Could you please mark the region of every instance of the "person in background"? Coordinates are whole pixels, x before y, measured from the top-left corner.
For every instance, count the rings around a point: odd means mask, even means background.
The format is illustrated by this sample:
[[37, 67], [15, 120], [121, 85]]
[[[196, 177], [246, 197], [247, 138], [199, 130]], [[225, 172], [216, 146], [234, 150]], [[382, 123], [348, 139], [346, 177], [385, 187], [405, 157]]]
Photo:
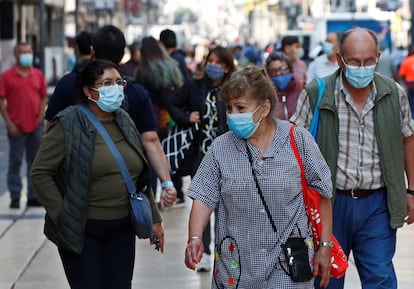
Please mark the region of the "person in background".
[[403, 46], [399, 45], [401, 46], [395, 47], [392, 51], [390, 55], [393, 60], [394, 64], [398, 72], [398, 70], [402, 62], [407, 55], [407, 49]]
[[268, 75], [274, 84], [277, 90], [277, 96], [278, 100], [274, 108], [275, 110], [271, 112], [271, 115], [276, 118], [284, 120], [288, 120], [295, 110], [298, 97], [300, 93], [300, 89], [299, 84], [293, 76], [293, 68], [291, 62], [288, 57], [278, 50], [274, 52], [270, 53], [265, 62], [265, 68]]
[[249, 61], [242, 53], [243, 49], [243, 46], [239, 44], [235, 44], [234, 46], [228, 48], [231, 50], [231, 51], [235, 60], [236, 66], [240, 68], [245, 66], [248, 65]]
[[[164, 47], [167, 52], [178, 64], [179, 69], [184, 83], [192, 80], [192, 74], [187, 67], [185, 60], [185, 52], [182, 50], [177, 48], [177, 37], [175, 32], [169, 29], [165, 29], [160, 32], [159, 40]], [[174, 207], [184, 207], [183, 199], [184, 201], [183, 187], [183, 183], [182, 176], [175, 174], [171, 175], [174, 186], [177, 191], [177, 201], [174, 205]]]
[[162, 44], [166, 50], [169, 55], [178, 62], [178, 65], [182, 75], [184, 82], [190, 79], [191, 79], [191, 74], [188, 68], [187, 67], [185, 60], [185, 52], [182, 50], [177, 48], [177, 40], [176, 33], [170, 29], [166, 29], [160, 32], [159, 40]]
[[[333, 232], [348, 257], [352, 249], [357, 270], [361, 280], [362, 288], [371, 289], [397, 289], [397, 280], [392, 261], [396, 247], [396, 230], [405, 223], [410, 224], [414, 222], [414, 147], [414, 123], [404, 89], [393, 80], [375, 73], [375, 68], [380, 54], [376, 32], [362, 28], [355, 28], [342, 33], [337, 59], [340, 69], [325, 78], [326, 84], [325, 92], [319, 104], [319, 127], [316, 141], [331, 170], [334, 193]], [[313, 115], [314, 105], [318, 96], [318, 88], [316, 81], [312, 81], [300, 94], [296, 111], [290, 120], [298, 125], [309, 129]], [[345, 277], [338, 279], [331, 279], [328, 288], [343, 289]], [[320, 288], [316, 281], [315, 288]]]
[[[32, 166], [31, 177], [40, 199], [46, 210], [44, 233], [58, 248], [68, 282], [72, 288], [108, 288], [127, 289], [131, 288], [135, 255], [135, 234], [132, 228], [129, 212], [129, 201], [130, 195], [118, 165], [106, 142], [79, 107], [71, 106], [57, 114], [43, 138], [41, 145]], [[106, 60], [96, 60], [89, 63], [79, 75], [80, 105], [86, 106], [102, 124], [117, 147], [124, 160], [138, 191], [147, 186], [145, 193], [150, 201], [153, 220], [153, 234], [149, 241], [152, 245], [154, 236], [158, 238], [162, 253], [164, 245], [164, 232], [161, 218], [150, 187], [149, 167], [145, 158], [141, 139], [131, 118], [120, 107], [124, 96], [123, 89], [126, 84], [119, 73], [117, 64]]]
[[89, 62], [92, 57], [92, 45], [91, 41], [92, 37], [92, 33], [91, 33], [87, 31], [81, 31], [76, 37], [76, 43], [75, 48], [77, 59], [76, 64], [74, 68], [74, 71], [81, 71]]
[[[312, 233], [310, 229], [302, 195], [301, 172], [290, 142], [290, 131], [292, 124], [287, 121], [276, 120], [271, 116], [276, 100], [275, 90], [272, 82], [260, 68], [250, 65], [232, 74], [222, 87], [221, 94], [227, 109], [227, 121], [230, 131], [216, 138], [203, 159], [188, 189], [188, 194], [193, 200], [189, 221], [188, 243], [185, 252], [185, 263], [188, 268], [194, 270], [202, 257], [204, 244], [201, 240], [204, 228], [208, 222], [213, 211], [215, 211], [216, 225], [215, 249], [216, 253], [215, 266], [211, 288], [313, 288], [313, 278], [304, 282], [292, 282], [284, 268], [286, 262], [281, 247], [289, 237], [304, 237], [310, 251], [309, 264], [313, 263], [314, 274], [322, 274], [323, 278], [321, 283], [324, 287], [329, 283], [331, 247], [321, 246], [315, 256], [312, 244]], [[297, 127], [293, 132], [305, 169], [305, 174], [310, 186], [314, 188], [321, 194], [320, 213], [322, 228], [321, 241], [331, 242], [332, 212], [330, 200], [332, 189], [331, 176], [327, 165], [310, 133], [303, 128]], [[263, 200], [259, 195], [258, 187], [262, 192]], [[253, 173], [257, 175], [257, 185], [254, 179]], [[271, 218], [277, 231], [271, 226]]]
[[[176, 191], [172, 183], [166, 158], [162, 148], [160, 142], [157, 132], [157, 124], [155, 118], [155, 114], [147, 91], [140, 84], [130, 80], [125, 88], [125, 98], [122, 107], [129, 113], [141, 135], [145, 152], [152, 169], [154, 170], [161, 181], [162, 190], [160, 200], [161, 206], [164, 207], [172, 205], [176, 198]], [[92, 38], [93, 59], [103, 59], [111, 61], [118, 65], [124, 54], [126, 42], [123, 32], [118, 28], [112, 25], [106, 25], [99, 28], [94, 34]], [[57, 113], [67, 107], [75, 104], [78, 96], [76, 89], [76, 79], [78, 72], [72, 72], [71, 76], [64, 76], [59, 82], [51, 98], [47, 109], [45, 118], [50, 122]], [[125, 79], [130, 77], [121, 73], [121, 76]]]
[[398, 82], [403, 83], [407, 92], [408, 99], [410, 106], [413, 119], [414, 117], [414, 45], [410, 47], [409, 52], [407, 57], [405, 57], [400, 66], [398, 72]]
[[[246, 62], [245, 65], [252, 64], [256, 65], [260, 65], [262, 64], [262, 60], [260, 56], [259, 52], [256, 46], [250, 43], [249, 43], [242, 49], [241, 53], [245, 60], [247, 60], [247, 64]], [[243, 62], [239, 64], [243, 66]]]
[[131, 77], [133, 77], [138, 66], [140, 58], [140, 51], [139, 53], [140, 47], [140, 43], [138, 42], [134, 42], [128, 46], [128, 51], [129, 49], [130, 56], [129, 60], [125, 63], [120, 65], [120, 68], [122, 72]]
[[[172, 104], [176, 92], [183, 84], [183, 80], [177, 62], [173, 60], [158, 41], [152, 37], [143, 37], [140, 49], [141, 59], [134, 75], [134, 79], [144, 87], [148, 92], [154, 108], [157, 122], [157, 132], [161, 141], [167, 136], [168, 132], [172, 127], [174, 123], [168, 111]], [[157, 184], [157, 175], [152, 172], [152, 183], [153, 191], [156, 192]], [[184, 195], [180, 186], [176, 186], [178, 198], [179, 203]], [[177, 179], [173, 175], [172, 180]]]
[[7, 130], [9, 145], [9, 160], [7, 176], [7, 184], [11, 199], [10, 206], [11, 210], [20, 208], [20, 202], [22, 186], [22, 182], [20, 173], [24, 153], [26, 158], [27, 172], [27, 206], [41, 206], [29, 176], [29, 174], [34, 157], [39, 147], [43, 132], [43, 121], [45, 108], [48, 99], [47, 96], [46, 81], [42, 72], [32, 66], [33, 62], [33, 53], [32, 46], [27, 43], [18, 43], [14, 49], [15, 65], [3, 73], [0, 77], [0, 111], [5, 122]]
[[[193, 154], [184, 164], [185, 168], [193, 177], [203, 157], [210, 147], [215, 138], [227, 131], [225, 107], [224, 103], [220, 97], [220, 88], [236, 69], [233, 56], [230, 50], [221, 46], [216, 46], [210, 50], [203, 66], [203, 73], [201, 78], [185, 83], [182, 89], [179, 90], [176, 96], [174, 104], [170, 110], [171, 115], [175, 122], [184, 127], [188, 126], [192, 123], [199, 123], [199, 128], [193, 146]], [[210, 248], [211, 240], [211, 229], [210, 222], [207, 222], [202, 238], [204, 249], [203, 258], [196, 268], [199, 272], [211, 270]]]
[[336, 57], [336, 54], [339, 48], [339, 44], [340, 34], [337, 32], [330, 32], [327, 36], [325, 40], [322, 44], [322, 50], [323, 54], [315, 58], [309, 65], [307, 71], [307, 80], [308, 84], [312, 79], [319, 78], [329, 75], [339, 68]]
[[306, 83], [307, 75], [306, 77], [307, 70], [307, 66], [305, 62], [301, 58], [303, 57], [304, 53], [303, 49], [301, 45], [298, 37], [296, 36], [287, 35], [282, 38], [280, 50], [289, 58], [292, 64], [293, 70], [293, 75], [299, 85], [300, 89], [302, 89]]
[[83, 69], [91, 60], [92, 56], [92, 38], [93, 34], [86, 31], [81, 31], [76, 37], [76, 49], [77, 60], [76, 64], [71, 72], [66, 74], [61, 78], [59, 80], [55, 86], [46, 111], [45, 118], [47, 121], [51, 121], [55, 114], [67, 107], [75, 103], [76, 95], [76, 80], [77, 76]]
[[396, 80], [398, 79], [396, 65], [395, 67], [394, 62], [389, 52], [385, 47], [381, 45], [380, 48], [380, 52], [381, 52], [376, 68], [376, 72], [381, 74], [382, 75], [393, 79]]

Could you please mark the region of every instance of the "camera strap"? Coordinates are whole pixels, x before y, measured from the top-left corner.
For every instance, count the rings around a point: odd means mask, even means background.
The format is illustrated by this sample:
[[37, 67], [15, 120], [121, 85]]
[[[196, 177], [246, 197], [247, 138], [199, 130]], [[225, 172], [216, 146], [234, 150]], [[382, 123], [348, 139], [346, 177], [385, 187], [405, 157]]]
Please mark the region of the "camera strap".
[[[253, 158], [250, 150], [246, 141], [245, 143], [248, 156], [251, 167], [252, 173], [255, 183], [257, 190], [263, 205], [267, 214], [268, 218], [275, 233], [277, 234], [277, 229], [276, 227], [273, 219], [266, 201], [264, 197], [258, 181], [258, 179], [253, 167]], [[302, 233], [297, 223], [295, 224], [296, 226], [299, 234], [302, 238]]]

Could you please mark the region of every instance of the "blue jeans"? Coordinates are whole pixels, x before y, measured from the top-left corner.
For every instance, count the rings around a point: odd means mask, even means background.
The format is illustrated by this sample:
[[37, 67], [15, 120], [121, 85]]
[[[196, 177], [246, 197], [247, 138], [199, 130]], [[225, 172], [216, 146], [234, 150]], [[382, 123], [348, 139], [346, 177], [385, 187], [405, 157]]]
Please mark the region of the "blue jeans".
[[[362, 289], [397, 289], [397, 280], [392, 261], [395, 252], [396, 242], [396, 230], [391, 228], [389, 224], [390, 219], [387, 207], [387, 197], [386, 189], [382, 189], [365, 198], [354, 199], [350, 196], [336, 194], [333, 215], [333, 232], [340, 243], [347, 257], [352, 249], [356, 267], [362, 284]], [[331, 278], [328, 288], [335, 289], [342, 289], [344, 286], [344, 278], [335, 279]], [[320, 277], [315, 279], [315, 288], [319, 288]]]
[[24, 153], [26, 157], [27, 169], [26, 173], [27, 179], [27, 195], [28, 199], [35, 199], [37, 196], [34, 190], [30, 177], [31, 166], [40, 145], [43, 133], [43, 126], [41, 123], [32, 133], [22, 133], [17, 137], [8, 136], [9, 144], [9, 160], [7, 178], [7, 183], [11, 198], [14, 199], [20, 199], [22, 187], [22, 182], [20, 172]]

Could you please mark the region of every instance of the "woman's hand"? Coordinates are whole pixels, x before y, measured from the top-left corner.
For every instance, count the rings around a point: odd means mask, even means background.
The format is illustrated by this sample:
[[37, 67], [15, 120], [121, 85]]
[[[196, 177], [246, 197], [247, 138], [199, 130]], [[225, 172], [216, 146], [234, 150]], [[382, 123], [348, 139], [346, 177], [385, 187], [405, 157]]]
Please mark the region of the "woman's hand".
[[317, 252], [316, 253], [314, 267], [314, 276], [321, 275], [321, 277], [320, 286], [326, 288], [328, 285], [330, 280], [331, 258], [331, 248], [329, 247], [321, 246]]
[[150, 243], [151, 245], [155, 245], [157, 246], [156, 242], [154, 238], [155, 237], [158, 239], [160, 252], [163, 253], [164, 243], [164, 230], [162, 224], [163, 223], [156, 223], [154, 224], [153, 225], [153, 232], [150, 238]]
[[202, 257], [202, 253], [204, 252], [204, 246], [202, 241], [201, 238], [197, 237], [191, 237], [188, 241], [187, 246], [185, 252], [185, 263], [186, 267], [192, 270], [195, 270], [196, 266], [200, 261]]
[[189, 120], [192, 123], [196, 123], [200, 122], [200, 113], [198, 111], [194, 111], [190, 113]]

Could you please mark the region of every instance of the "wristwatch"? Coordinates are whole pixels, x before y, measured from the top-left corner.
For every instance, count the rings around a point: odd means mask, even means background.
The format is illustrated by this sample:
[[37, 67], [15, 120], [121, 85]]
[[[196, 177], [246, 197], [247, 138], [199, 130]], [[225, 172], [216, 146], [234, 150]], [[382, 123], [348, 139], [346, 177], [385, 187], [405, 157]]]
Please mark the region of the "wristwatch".
[[333, 248], [334, 245], [332, 241], [328, 242], [322, 242], [318, 241], [317, 243], [319, 246]]

